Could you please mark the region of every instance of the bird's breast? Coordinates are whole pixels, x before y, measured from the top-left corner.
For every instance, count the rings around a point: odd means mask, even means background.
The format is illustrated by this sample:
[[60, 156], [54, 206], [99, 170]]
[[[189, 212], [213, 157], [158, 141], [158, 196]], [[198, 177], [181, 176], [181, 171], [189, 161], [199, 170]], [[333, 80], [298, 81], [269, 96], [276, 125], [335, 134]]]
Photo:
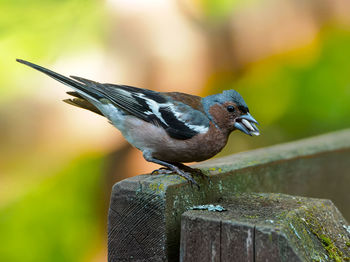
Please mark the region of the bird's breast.
[[152, 156], [160, 160], [171, 162], [193, 162], [202, 161], [210, 158], [220, 152], [227, 142], [227, 136], [214, 126], [211, 124], [208, 132], [198, 134], [191, 138], [186, 140], [175, 139], [170, 137], [163, 128], [136, 118], [132, 117], [125, 121], [125, 128], [123, 134], [130, 143], [142, 151], [146, 150], [152, 152]]

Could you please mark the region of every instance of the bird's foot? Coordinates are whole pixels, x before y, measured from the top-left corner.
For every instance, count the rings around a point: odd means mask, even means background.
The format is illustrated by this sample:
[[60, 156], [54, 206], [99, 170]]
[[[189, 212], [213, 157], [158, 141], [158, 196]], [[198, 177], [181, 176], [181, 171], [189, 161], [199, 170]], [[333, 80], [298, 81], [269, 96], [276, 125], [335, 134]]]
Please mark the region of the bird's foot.
[[183, 170], [182, 170], [176, 166], [171, 167], [173, 168], [163, 167], [162, 167], [153, 171], [151, 174], [152, 175], [156, 175], [154, 174], [160, 175], [164, 174], [167, 175], [176, 173], [178, 175], [184, 178], [188, 181], [190, 182], [191, 186], [194, 185], [198, 187], [198, 189], [200, 188], [198, 184], [193, 178], [191, 174], [191, 172], [187, 172]]
[[189, 182], [190, 182], [191, 186], [195, 185], [199, 190], [200, 188], [199, 184], [195, 181], [191, 173], [189, 172], [187, 172], [181, 169], [176, 166], [174, 166], [173, 171], [177, 173], [180, 176], [184, 178]]
[[151, 172], [151, 175], [158, 175], [165, 174], [169, 174], [173, 173], [173, 171], [166, 167], [162, 167], [160, 168], [155, 170]]
[[172, 163], [160, 160], [153, 157], [149, 151], [146, 151], [142, 153], [144, 157], [147, 161], [159, 164], [160, 165], [164, 166], [165, 167], [156, 170], [151, 173], [152, 174], [156, 174], [154, 173], [161, 174], [171, 174], [175, 172], [177, 174], [184, 178], [188, 181], [190, 182], [191, 186], [194, 185], [198, 187], [198, 189], [200, 188], [197, 182], [195, 181], [190, 172], [187, 172], [181, 169], [181, 165], [180, 167], [175, 164], [179, 164], [177, 163]]
[[185, 165], [181, 163], [177, 163], [177, 166], [181, 169], [188, 173], [202, 177], [203, 179], [207, 179], [210, 183], [211, 181], [211, 180], [209, 176], [205, 174], [204, 174], [202, 170], [198, 168], [193, 168]]

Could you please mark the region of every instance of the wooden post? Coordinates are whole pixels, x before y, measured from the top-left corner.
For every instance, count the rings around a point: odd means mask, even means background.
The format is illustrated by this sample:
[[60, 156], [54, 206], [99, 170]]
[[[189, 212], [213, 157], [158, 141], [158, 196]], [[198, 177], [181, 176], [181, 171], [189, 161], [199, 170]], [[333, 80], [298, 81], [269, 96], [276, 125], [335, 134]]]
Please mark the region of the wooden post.
[[347, 228], [348, 224], [331, 201], [327, 200], [292, 196], [280, 194], [266, 194], [244, 193], [222, 200], [219, 204], [225, 208], [227, 212], [216, 212], [205, 210], [191, 210], [184, 213], [182, 217], [181, 230], [180, 261], [186, 262], [207, 261], [235, 261], [239, 262], [272, 261], [298, 262], [305, 261], [344, 261], [350, 258], [350, 250], [347, 245], [350, 241], [350, 237]]
[[331, 199], [348, 220], [350, 216], [349, 193], [350, 175], [350, 129], [342, 131], [312, 138], [238, 154], [206, 162], [197, 166], [210, 175], [211, 181], [195, 178], [200, 183], [201, 189], [192, 188], [185, 180], [176, 175], [144, 175], [131, 178], [121, 181], [113, 187], [109, 212], [108, 231], [108, 261], [179, 261], [179, 255], [181, 214], [193, 205], [215, 203], [238, 192], [276, 192], [306, 196]]

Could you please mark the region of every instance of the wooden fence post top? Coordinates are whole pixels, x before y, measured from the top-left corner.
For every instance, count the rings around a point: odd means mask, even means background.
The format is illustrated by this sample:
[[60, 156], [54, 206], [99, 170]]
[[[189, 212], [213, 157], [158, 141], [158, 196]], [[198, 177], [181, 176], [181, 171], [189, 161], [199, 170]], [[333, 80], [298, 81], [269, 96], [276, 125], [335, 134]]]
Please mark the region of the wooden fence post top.
[[348, 199], [350, 179], [350, 129], [298, 141], [250, 151], [212, 160], [196, 165], [211, 177], [211, 182], [205, 179], [195, 178], [201, 186], [200, 190], [193, 188], [182, 178], [176, 175], [143, 175], [126, 179], [114, 185], [111, 197], [108, 228], [109, 261], [124, 261], [130, 259], [134, 261], [178, 261], [179, 256], [180, 228], [181, 214], [193, 205], [214, 203], [224, 197], [229, 196], [235, 192], [275, 192], [331, 199], [348, 220], [350, 216], [350, 209]]
[[300, 197], [281, 194], [265, 193], [241, 193], [222, 200], [219, 204], [227, 210], [223, 212], [216, 212], [205, 210], [189, 210], [182, 215], [180, 261], [186, 262], [205, 261], [289, 261], [343, 261], [350, 260], [350, 249], [348, 245], [350, 241], [350, 234], [347, 230], [348, 224], [330, 200]]

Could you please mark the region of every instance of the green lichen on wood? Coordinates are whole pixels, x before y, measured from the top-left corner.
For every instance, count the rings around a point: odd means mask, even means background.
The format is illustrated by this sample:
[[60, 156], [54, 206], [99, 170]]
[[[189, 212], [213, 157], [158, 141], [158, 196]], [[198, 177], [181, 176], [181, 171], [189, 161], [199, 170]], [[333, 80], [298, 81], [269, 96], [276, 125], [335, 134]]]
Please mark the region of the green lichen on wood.
[[149, 188], [156, 193], [160, 192], [161, 190], [163, 193], [164, 189], [164, 184], [162, 183], [153, 183], [155, 184], [151, 184], [150, 183]]
[[335, 245], [331, 239], [323, 235], [319, 236], [319, 237], [321, 240], [324, 247], [328, 252], [330, 258], [335, 260], [337, 262], [341, 262], [342, 260], [343, 254]]
[[[318, 212], [319, 206], [314, 206], [310, 209], [304, 210], [305, 214], [304, 220], [306, 224], [309, 229], [317, 238], [327, 252], [330, 259], [334, 261], [339, 262], [344, 261], [345, 258], [342, 251], [341, 252], [336, 243], [337, 242], [329, 231], [329, 228], [325, 227], [322, 222], [323, 218], [324, 217], [320, 217], [320, 212]], [[326, 209], [326, 205], [322, 204], [321, 207]], [[328, 209], [326, 212], [330, 212]]]

